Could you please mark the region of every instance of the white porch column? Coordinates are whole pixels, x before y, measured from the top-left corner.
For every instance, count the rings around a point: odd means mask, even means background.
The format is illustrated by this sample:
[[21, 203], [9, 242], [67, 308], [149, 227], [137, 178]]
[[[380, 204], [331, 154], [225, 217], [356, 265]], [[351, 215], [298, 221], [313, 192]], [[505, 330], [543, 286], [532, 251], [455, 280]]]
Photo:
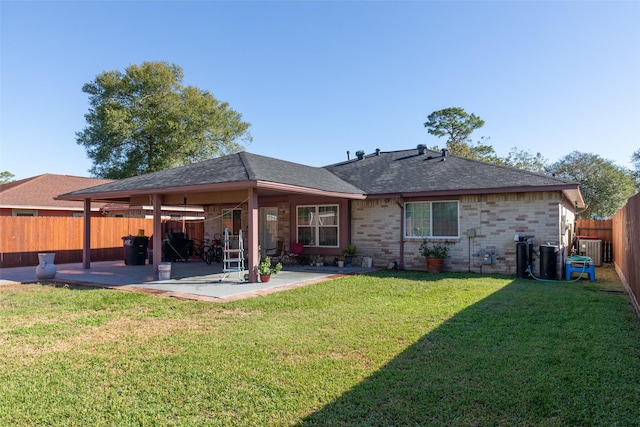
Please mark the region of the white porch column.
[[162, 215], [161, 211], [162, 201], [162, 196], [158, 194], [152, 194], [153, 214], [153, 235], [152, 239], [153, 253], [153, 268], [154, 274], [158, 274], [159, 266], [162, 261]]
[[82, 253], [83, 265], [83, 269], [90, 269], [90, 249], [91, 226], [91, 199], [84, 199], [84, 216], [83, 239], [83, 249]]
[[248, 226], [247, 247], [245, 248], [249, 261], [247, 268], [249, 271], [249, 282], [253, 283], [257, 282], [257, 268], [259, 259], [258, 240], [258, 217], [259, 219], [258, 202], [257, 189], [251, 187], [248, 191]]

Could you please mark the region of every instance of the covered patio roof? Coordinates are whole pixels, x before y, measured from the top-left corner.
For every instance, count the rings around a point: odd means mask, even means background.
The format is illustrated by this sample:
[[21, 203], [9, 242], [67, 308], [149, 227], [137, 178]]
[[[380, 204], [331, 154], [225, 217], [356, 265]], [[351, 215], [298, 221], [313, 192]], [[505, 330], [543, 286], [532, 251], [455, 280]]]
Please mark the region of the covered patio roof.
[[[321, 195], [354, 199], [365, 199], [364, 192], [326, 169], [308, 166], [245, 152], [230, 155], [170, 169], [124, 179], [60, 195], [57, 199], [68, 200], [81, 200], [90, 199], [94, 201], [128, 203], [137, 198], [157, 194], [178, 197], [181, 204], [183, 197], [189, 196], [189, 203], [201, 203], [193, 199], [202, 200], [214, 194], [243, 191], [253, 187], [259, 196], [269, 196], [287, 194]], [[176, 203], [168, 199], [165, 203]]]
[[[206, 204], [247, 202], [249, 215], [247, 242], [245, 252], [252, 265], [247, 266], [250, 282], [257, 282], [256, 272], [258, 253], [258, 198], [268, 196], [309, 195], [349, 199], [363, 199], [367, 196], [358, 188], [323, 168], [312, 167], [245, 152], [230, 155], [183, 166], [124, 179], [59, 195], [59, 199], [84, 201], [85, 207], [96, 201], [115, 203], [123, 203], [153, 206], [153, 247], [162, 247], [161, 208], [162, 204]], [[85, 221], [83, 256], [83, 268], [90, 268], [90, 221]], [[161, 259], [154, 258], [154, 271], [157, 275]]]

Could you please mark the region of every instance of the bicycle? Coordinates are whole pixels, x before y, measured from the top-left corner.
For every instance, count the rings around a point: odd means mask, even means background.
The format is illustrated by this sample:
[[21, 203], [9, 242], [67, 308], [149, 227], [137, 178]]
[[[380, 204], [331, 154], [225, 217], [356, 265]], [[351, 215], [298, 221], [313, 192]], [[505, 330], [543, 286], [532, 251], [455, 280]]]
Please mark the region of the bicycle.
[[194, 243], [193, 249], [193, 255], [201, 259], [207, 263], [207, 264], [211, 264], [213, 258], [212, 254], [213, 254], [211, 246], [205, 241], [197, 239], [193, 239]]
[[198, 239], [194, 239], [195, 244], [193, 248], [193, 253], [195, 256], [200, 258], [208, 264], [211, 264], [214, 260], [219, 263], [222, 262], [223, 256], [222, 244], [219, 238], [219, 235], [215, 234], [213, 241], [210, 245], [208, 239], [204, 241]]
[[223, 255], [222, 242], [220, 234], [215, 234], [212, 242], [212, 246], [209, 247], [209, 251], [207, 253], [207, 259], [209, 259], [208, 263], [211, 263], [211, 260], [215, 260], [217, 263], [221, 263], [223, 259]]

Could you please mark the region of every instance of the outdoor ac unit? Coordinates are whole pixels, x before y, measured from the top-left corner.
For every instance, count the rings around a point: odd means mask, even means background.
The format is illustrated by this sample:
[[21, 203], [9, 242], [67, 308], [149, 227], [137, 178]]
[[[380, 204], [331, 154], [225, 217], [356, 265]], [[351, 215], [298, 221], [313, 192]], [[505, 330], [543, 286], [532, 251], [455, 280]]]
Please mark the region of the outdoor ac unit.
[[595, 266], [602, 266], [602, 240], [580, 239], [578, 243], [578, 249], [579, 255], [586, 256], [591, 258]]

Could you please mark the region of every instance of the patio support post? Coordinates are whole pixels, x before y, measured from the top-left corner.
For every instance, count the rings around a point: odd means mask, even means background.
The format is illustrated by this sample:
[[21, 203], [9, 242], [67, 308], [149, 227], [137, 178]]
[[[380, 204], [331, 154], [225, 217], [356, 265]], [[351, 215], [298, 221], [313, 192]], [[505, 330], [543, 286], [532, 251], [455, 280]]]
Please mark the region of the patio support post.
[[90, 247], [91, 225], [91, 199], [84, 199], [84, 216], [83, 239], [83, 244], [82, 259], [83, 269], [90, 269]]
[[248, 244], [246, 250], [248, 251], [247, 255], [249, 260], [247, 267], [249, 271], [249, 282], [253, 283], [257, 283], [257, 268], [259, 259], [258, 242], [258, 217], [259, 219], [258, 202], [257, 189], [253, 188], [249, 188], [248, 191]]
[[158, 274], [159, 266], [162, 261], [162, 217], [161, 212], [162, 200], [162, 196], [158, 194], [152, 194], [153, 214], [153, 230], [152, 245], [154, 253], [153, 260], [153, 268], [154, 274]]

